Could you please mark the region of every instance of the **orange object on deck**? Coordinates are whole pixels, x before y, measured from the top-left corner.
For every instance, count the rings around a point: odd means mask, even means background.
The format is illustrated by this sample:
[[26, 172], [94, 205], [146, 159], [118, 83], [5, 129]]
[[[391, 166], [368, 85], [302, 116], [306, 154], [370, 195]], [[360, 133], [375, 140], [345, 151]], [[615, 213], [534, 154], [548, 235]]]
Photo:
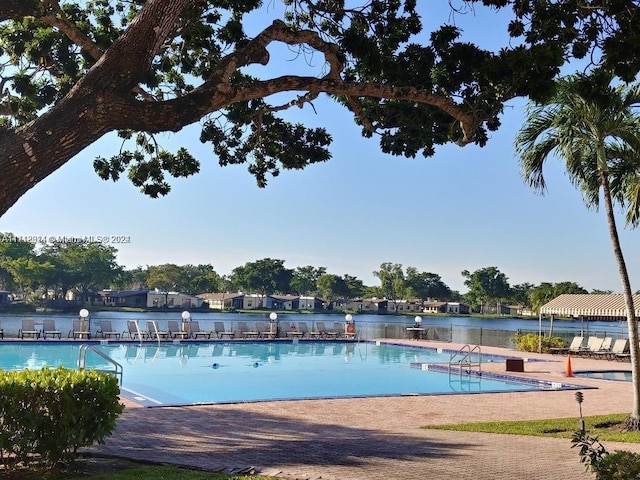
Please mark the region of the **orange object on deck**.
[[571, 362], [571, 358], [570, 354], [568, 354], [567, 359], [565, 375], [565, 377], [573, 377], [572, 370]]

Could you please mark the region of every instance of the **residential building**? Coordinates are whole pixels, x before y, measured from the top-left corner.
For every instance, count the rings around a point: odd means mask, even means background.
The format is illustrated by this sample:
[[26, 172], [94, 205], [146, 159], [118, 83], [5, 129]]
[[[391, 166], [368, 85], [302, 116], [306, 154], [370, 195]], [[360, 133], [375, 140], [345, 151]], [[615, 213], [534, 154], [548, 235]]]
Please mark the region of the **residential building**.
[[243, 309], [243, 302], [244, 294], [237, 292], [234, 293], [224, 292], [222, 293], [207, 293], [198, 295], [203, 301], [208, 303], [210, 309], [220, 310], [231, 309]]

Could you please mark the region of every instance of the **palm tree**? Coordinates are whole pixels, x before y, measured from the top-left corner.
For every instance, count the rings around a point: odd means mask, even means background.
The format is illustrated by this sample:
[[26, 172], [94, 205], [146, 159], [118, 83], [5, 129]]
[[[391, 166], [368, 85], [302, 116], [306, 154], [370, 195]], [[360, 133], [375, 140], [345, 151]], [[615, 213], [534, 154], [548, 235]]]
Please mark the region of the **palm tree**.
[[619, 240], [613, 208], [614, 202], [627, 211], [627, 223], [634, 227], [640, 222], [640, 120], [637, 109], [640, 104], [640, 86], [636, 84], [628, 86], [620, 85], [612, 86], [613, 76], [604, 72], [598, 72], [590, 76], [580, 74], [567, 77], [559, 81], [554, 95], [542, 104], [530, 104], [525, 123], [516, 137], [515, 145], [523, 177], [536, 192], [543, 193], [547, 190], [542, 169], [547, 159], [555, 157], [563, 161], [572, 184], [582, 192], [587, 208], [598, 209], [601, 195], [604, 203], [609, 232], [620, 276], [626, 306], [631, 355], [634, 400], [632, 411], [627, 421], [627, 429], [640, 430], [640, 349], [638, 343], [638, 328], [629, 277]]

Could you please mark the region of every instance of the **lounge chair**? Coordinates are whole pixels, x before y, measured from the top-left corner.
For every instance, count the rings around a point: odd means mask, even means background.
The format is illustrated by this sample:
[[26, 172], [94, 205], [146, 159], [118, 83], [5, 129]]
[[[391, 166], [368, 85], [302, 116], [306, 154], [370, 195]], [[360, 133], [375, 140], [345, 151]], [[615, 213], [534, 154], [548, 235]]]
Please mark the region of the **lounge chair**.
[[239, 322], [238, 323], [238, 331], [243, 338], [254, 338], [258, 337], [258, 332], [255, 330], [250, 330], [247, 325], [246, 322], [241, 321]]
[[178, 321], [172, 320], [167, 321], [169, 336], [174, 339], [179, 338], [185, 339], [189, 338], [189, 332], [186, 330], [180, 327]]
[[162, 338], [168, 338], [170, 334], [168, 331], [164, 331], [159, 329], [157, 321], [153, 320], [147, 320], [147, 333], [150, 338], [159, 340]]
[[84, 338], [89, 339], [91, 338], [91, 334], [89, 328], [89, 320], [83, 320], [77, 319], [79, 320], [73, 320], [72, 325], [72, 330], [69, 332], [68, 337], [76, 339], [80, 339]]
[[584, 340], [584, 336], [574, 336], [574, 337], [569, 346], [557, 347], [553, 347], [549, 349], [549, 352], [553, 354], [567, 354], [571, 350], [573, 354], [580, 349]]
[[61, 331], [56, 328], [55, 321], [51, 319], [43, 319], [43, 330], [42, 332], [44, 340], [49, 335], [55, 338], [57, 336], [58, 339], [61, 339]]
[[40, 331], [35, 328], [35, 320], [31, 318], [22, 320], [22, 327], [19, 331], [19, 335], [22, 340], [26, 336], [36, 339], [40, 337]]
[[255, 328], [258, 333], [258, 337], [261, 338], [275, 338], [276, 334], [276, 332], [270, 330], [270, 326], [269, 324], [268, 326], [266, 322], [256, 322], [255, 324]]
[[344, 325], [340, 322], [334, 322], [333, 330], [332, 328], [331, 331], [335, 332], [337, 338], [339, 338], [343, 337], [345, 332]]
[[317, 322], [316, 325], [316, 330], [321, 333], [320, 334], [321, 337], [330, 338], [336, 338], [338, 334], [336, 331], [330, 330], [326, 327], [324, 322]]
[[234, 332], [226, 329], [224, 325], [224, 322], [220, 321], [215, 321], [214, 324], [214, 331], [217, 337], [220, 338], [233, 338], [234, 336]]
[[587, 346], [582, 348], [579, 353], [581, 355], [589, 356], [593, 354], [598, 351], [601, 347], [604, 339], [596, 336], [590, 336], [588, 339]]
[[312, 329], [308, 332], [308, 336], [311, 338], [318, 338], [322, 337], [322, 333], [319, 329], [315, 328], [312, 325]]
[[96, 337], [100, 336], [106, 338], [114, 337], [119, 340], [121, 333], [116, 331], [112, 328], [111, 320], [99, 320], [99, 329], [96, 333]]
[[310, 331], [306, 322], [298, 322], [299, 332], [301, 333], [301, 337], [307, 337], [307, 338], [311, 337], [310, 332]]
[[591, 355], [597, 358], [606, 358], [606, 357], [611, 351], [611, 350], [613, 343], [613, 338], [611, 337], [605, 337], [601, 346], [599, 350], [595, 352], [592, 352]]
[[607, 355], [607, 359], [612, 360], [617, 360], [621, 361], [625, 360], [630, 359], [629, 346], [629, 339], [617, 339], [611, 349], [611, 352]]
[[127, 323], [127, 329], [122, 335], [128, 334], [130, 339], [136, 340], [136, 336], [140, 341], [141, 340], [147, 337], [147, 332], [142, 331], [140, 328], [137, 320], [128, 320]]
[[302, 332], [298, 329], [296, 327], [294, 323], [291, 323], [289, 328], [286, 333], [287, 337], [294, 338], [300, 338], [303, 336], [303, 332]]
[[194, 339], [201, 337], [209, 339], [211, 338], [212, 331], [207, 331], [201, 330], [199, 325], [199, 321], [193, 320], [189, 323], [189, 331], [191, 335]]

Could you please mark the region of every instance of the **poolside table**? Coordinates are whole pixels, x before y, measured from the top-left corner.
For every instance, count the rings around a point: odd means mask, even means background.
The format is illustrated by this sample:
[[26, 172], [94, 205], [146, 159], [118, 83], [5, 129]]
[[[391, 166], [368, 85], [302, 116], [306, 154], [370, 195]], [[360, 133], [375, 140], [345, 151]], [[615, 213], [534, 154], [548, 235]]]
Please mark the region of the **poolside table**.
[[417, 339], [422, 339], [424, 338], [424, 334], [426, 329], [422, 327], [406, 327], [407, 334], [410, 338]]

